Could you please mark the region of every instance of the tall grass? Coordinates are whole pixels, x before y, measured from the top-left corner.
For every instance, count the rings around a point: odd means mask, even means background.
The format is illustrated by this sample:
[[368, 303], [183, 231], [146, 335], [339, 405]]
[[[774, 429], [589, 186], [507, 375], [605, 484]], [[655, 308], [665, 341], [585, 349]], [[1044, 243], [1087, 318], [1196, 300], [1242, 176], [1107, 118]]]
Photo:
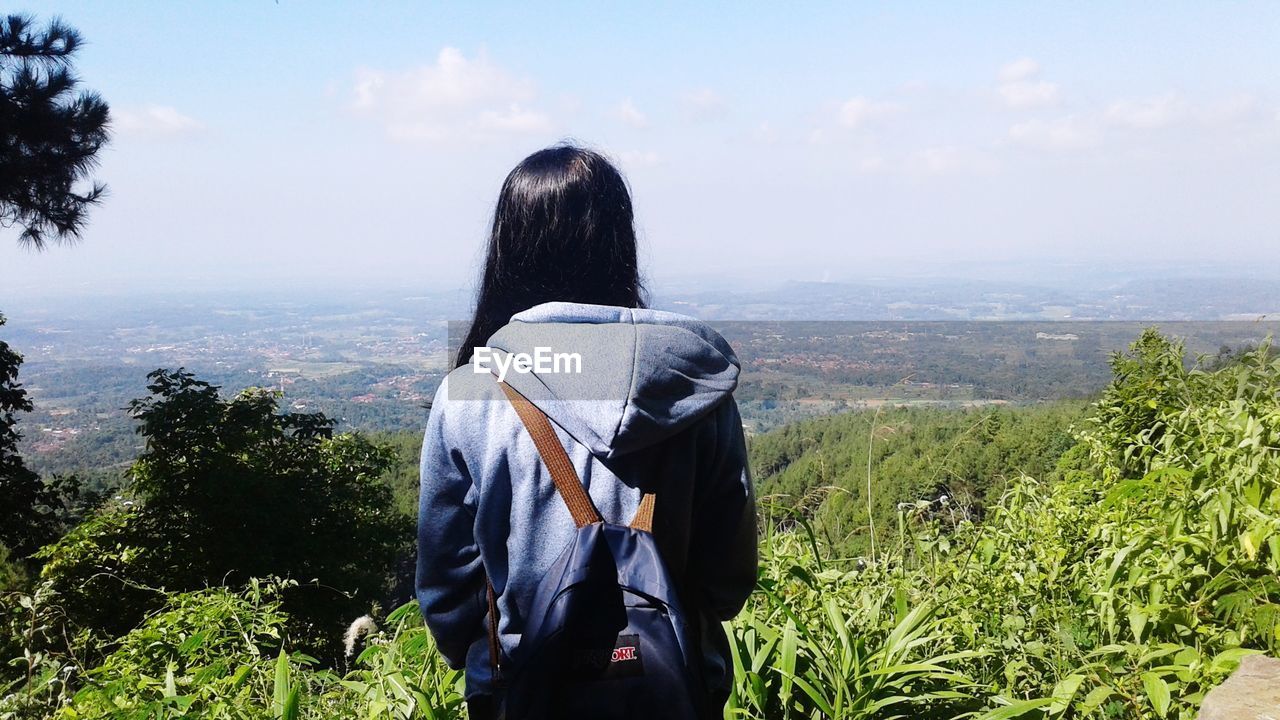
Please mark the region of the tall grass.
[[727, 717], [778, 718], [856, 718], [922, 716], [933, 706], [973, 700], [971, 680], [953, 666], [974, 654], [970, 651], [937, 652], [946, 644], [939, 633], [938, 606], [930, 602], [912, 603], [893, 577], [879, 576], [882, 582], [868, 582], [871, 569], [816, 569], [820, 559], [812, 555], [813, 539], [786, 532], [766, 538], [760, 590], [749, 611], [727, 625], [732, 641], [734, 684], [726, 712]]

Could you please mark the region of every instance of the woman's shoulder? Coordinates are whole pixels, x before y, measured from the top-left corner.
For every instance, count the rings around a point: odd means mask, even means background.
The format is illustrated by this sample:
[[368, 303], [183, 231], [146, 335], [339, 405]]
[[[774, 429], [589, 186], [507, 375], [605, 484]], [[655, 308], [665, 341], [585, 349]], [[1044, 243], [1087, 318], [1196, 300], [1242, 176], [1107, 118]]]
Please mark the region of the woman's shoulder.
[[442, 380], [436, 391], [430, 406], [426, 434], [449, 447], [458, 447], [469, 442], [476, 428], [486, 427], [498, 402], [506, 402], [492, 375], [473, 373], [471, 366], [467, 365], [452, 371]]

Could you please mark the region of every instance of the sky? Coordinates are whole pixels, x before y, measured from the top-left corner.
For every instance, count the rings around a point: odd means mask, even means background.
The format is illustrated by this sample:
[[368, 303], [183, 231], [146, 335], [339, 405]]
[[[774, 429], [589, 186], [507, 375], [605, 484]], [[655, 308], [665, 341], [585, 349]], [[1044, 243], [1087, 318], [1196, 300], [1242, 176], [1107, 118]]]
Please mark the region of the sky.
[[633, 188], [646, 274], [652, 283], [691, 277], [852, 281], [871, 275], [973, 274], [996, 278], [1009, 267], [1058, 268], [1233, 267], [1257, 273], [1280, 264], [1280, 2], [1045, 3], [644, 3], [363, 3], [248, 0], [241, 2], [29, 2], [19, 9], [44, 19], [59, 14], [88, 40], [76, 63], [85, 87], [100, 92], [112, 107], [115, 135], [96, 175], [111, 189], [78, 243], [37, 253], [17, 246], [15, 229], [0, 230], [0, 303], [6, 294], [135, 288], [370, 287], [378, 284], [465, 287], [474, 277], [498, 188], [510, 167], [534, 150], [568, 138], [604, 151], [618, 162]]

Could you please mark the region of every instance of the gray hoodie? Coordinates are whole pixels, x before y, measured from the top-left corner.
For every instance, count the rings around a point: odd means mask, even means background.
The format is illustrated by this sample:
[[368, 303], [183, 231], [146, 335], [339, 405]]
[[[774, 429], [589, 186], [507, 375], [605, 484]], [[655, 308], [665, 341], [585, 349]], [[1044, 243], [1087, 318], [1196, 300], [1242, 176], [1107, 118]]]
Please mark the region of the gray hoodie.
[[[489, 690], [490, 675], [486, 628], [486, 573], [498, 596], [500, 645], [508, 656], [519, 643], [529, 604], [542, 577], [569, 544], [574, 524], [531, 440], [493, 376], [510, 355], [525, 353], [536, 360], [528, 373], [509, 366], [504, 380], [548, 414], [593, 502], [607, 522], [626, 524], [632, 519], [644, 491], [656, 492], [654, 534], [675, 578], [682, 578], [686, 607], [700, 618], [705, 675], [712, 689], [727, 689], [732, 674], [721, 621], [735, 616], [755, 586], [757, 567], [755, 509], [740, 418], [732, 396], [739, 374], [739, 361], [721, 336], [697, 320], [665, 311], [549, 302], [518, 314], [487, 342], [493, 350], [488, 370], [468, 364], [451, 372], [436, 392], [422, 450], [417, 573], [417, 594], [424, 617], [443, 655], [454, 668], [466, 667], [468, 696]], [[577, 353], [579, 363], [549, 361], [554, 353]]]

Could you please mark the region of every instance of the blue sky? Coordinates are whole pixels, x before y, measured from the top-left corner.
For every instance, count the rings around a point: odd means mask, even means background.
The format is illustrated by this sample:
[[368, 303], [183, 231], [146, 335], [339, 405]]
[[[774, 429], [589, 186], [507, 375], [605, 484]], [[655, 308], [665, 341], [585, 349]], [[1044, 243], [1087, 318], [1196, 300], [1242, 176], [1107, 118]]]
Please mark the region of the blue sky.
[[606, 4], [604, 3], [82, 2], [32, 3], [21, 9], [41, 17], [60, 14], [89, 40], [78, 61], [85, 86], [100, 91], [114, 108], [116, 136], [99, 173], [113, 194], [94, 214], [83, 243], [34, 255], [0, 236], [0, 264], [16, 266], [14, 290], [140, 286], [259, 286], [285, 282], [466, 284], [473, 272], [501, 177], [525, 154], [560, 139], [575, 138], [615, 156], [633, 185], [649, 276], [655, 280], [698, 274], [767, 278], [854, 280], [869, 274], [994, 273], [1013, 263], [1048, 271], [1064, 262], [1115, 268], [1149, 260], [1192, 268], [1222, 263], [1257, 269], [1280, 266], [1280, 5], [1276, 3], [724, 3]]

